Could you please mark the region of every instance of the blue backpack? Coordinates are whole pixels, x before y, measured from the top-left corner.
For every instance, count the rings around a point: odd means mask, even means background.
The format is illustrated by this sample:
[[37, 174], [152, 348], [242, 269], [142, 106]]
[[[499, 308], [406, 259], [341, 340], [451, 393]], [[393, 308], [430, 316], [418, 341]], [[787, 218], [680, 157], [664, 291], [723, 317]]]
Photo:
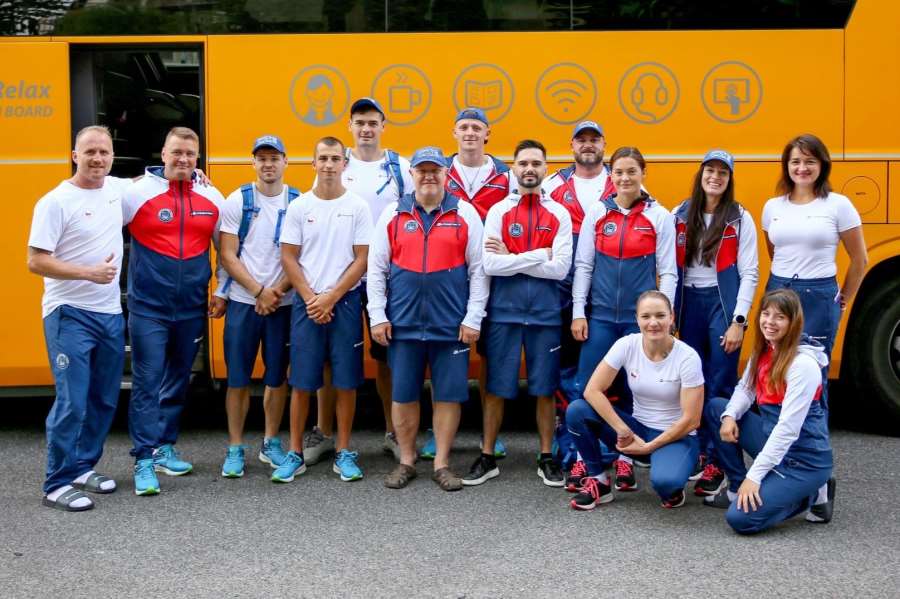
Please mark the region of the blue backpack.
[[[245, 240], [249, 232], [252, 221], [255, 215], [259, 213], [260, 208], [255, 205], [254, 184], [248, 183], [240, 187], [243, 202], [241, 222], [238, 231], [238, 240], [239, 244], [236, 256], [240, 258]], [[279, 209], [274, 237], [275, 244], [279, 244], [281, 229], [284, 217], [286, 213], [286, 208]], [[288, 186], [288, 205], [300, 195], [300, 191], [294, 187]], [[227, 293], [233, 280], [230, 276], [223, 288], [223, 293]]]

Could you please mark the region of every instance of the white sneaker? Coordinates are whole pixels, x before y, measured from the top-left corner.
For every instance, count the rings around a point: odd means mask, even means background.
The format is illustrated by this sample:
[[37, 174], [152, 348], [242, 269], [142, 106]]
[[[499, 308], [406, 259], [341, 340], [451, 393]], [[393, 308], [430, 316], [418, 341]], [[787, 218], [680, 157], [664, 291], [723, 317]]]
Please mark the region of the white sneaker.
[[333, 437], [325, 436], [318, 427], [313, 427], [312, 431], [308, 432], [304, 437], [303, 446], [303, 460], [305, 464], [310, 465], [318, 463], [326, 454], [333, 453], [335, 449], [335, 443]]
[[401, 458], [401, 454], [399, 446], [397, 442], [395, 433], [389, 432], [384, 435], [383, 449], [384, 453], [393, 455], [396, 462], [400, 464]]

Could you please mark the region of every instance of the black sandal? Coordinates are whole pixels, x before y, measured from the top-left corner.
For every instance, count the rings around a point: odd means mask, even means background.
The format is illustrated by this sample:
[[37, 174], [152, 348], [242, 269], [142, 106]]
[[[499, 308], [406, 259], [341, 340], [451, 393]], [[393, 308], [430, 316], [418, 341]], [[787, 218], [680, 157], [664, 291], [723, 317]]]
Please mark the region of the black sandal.
[[[86, 511], [94, 508], [94, 503], [83, 491], [73, 488], [63, 493], [54, 501], [45, 496], [42, 501], [43, 505], [70, 512], [75, 512]], [[88, 499], [90, 503], [86, 506], [76, 507], [71, 505], [77, 500], [83, 498]]]
[[93, 472], [84, 483], [75, 482], [71, 483], [73, 487], [80, 490], [98, 494], [106, 494], [115, 492], [117, 486], [107, 490], [102, 488], [102, 483], [109, 481], [115, 482], [114, 480], [106, 476]]

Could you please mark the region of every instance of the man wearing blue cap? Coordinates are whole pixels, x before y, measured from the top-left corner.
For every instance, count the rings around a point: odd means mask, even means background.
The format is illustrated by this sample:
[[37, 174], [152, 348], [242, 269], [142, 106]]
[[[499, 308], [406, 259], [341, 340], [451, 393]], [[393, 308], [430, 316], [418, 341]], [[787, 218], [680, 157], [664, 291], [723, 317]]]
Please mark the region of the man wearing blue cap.
[[[370, 209], [372, 222], [376, 222], [387, 205], [400, 199], [403, 195], [412, 191], [413, 185], [409, 172], [409, 162], [395, 152], [381, 147], [381, 138], [385, 129], [385, 114], [379, 103], [374, 98], [364, 97], [355, 101], [351, 106], [349, 127], [355, 146], [347, 150], [347, 162], [342, 174], [342, 185], [366, 201]], [[323, 456], [334, 449], [333, 431], [335, 400], [333, 387], [329, 384], [318, 392], [318, 403], [317, 424], [304, 440], [304, 456], [309, 464], [314, 464]], [[369, 349], [370, 356], [376, 363], [376, 391], [381, 399], [385, 421], [384, 451], [391, 454], [399, 462], [399, 448], [397, 444], [391, 417], [391, 382], [386, 349], [373, 341]], [[363, 307], [368, 303], [364, 283], [361, 287]]]
[[[449, 192], [473, 205], [478, 213], [483, 223], [491, 207], [505, 198], [510, 190], [510, 175], [508, 166], [502, 161], [486, 153], [485, 149], [490, 133], [489, 121], [484, 111], [478, 108], [463, 108], [456, 116], [453, 135], [458, 145], [458, 152], [451, 157], [446, 183], [446, 187]], [[482, 358], [479, 376], [480, 395], [483, 407], [486, 394], [486, 368], [484, 342], [483, 339], [475, 349]], [[430, 437], [420, 452], [421, 457], [428, 459], [434, 457], [434, 438]], [[494, 449], [494, 455], [499, 458], [506, 457], [506, 446], [498, 437]]]
[[411, 162], [415, 191], [389, 206], [382, 214], [374, 231], [368, 263], [368, 306], [373, 340], [387, 347], [393, 386], [393, 418], [402, 461], [384, 480], [388, 488], [403, 488], [415, 477], [415, 439], [419, 424], [419, 402], [426, 366], [430, 367], [434, 406], [433, 424], [436, 441], [433, 480], [445, 491], [461, 490], [463, 482], [449, 469], [449, 453], [460, 420], [460, 404], [468, 398], [469, 345], [478, 339], [488, 295], [487, 278], [482, 269], [482, 222], [474, 206], [444, 190], [447, 173], [446, 160], [439, 148], [426, 147], [416, 151]]
[[225, 287], [229, 300], [226, 312], [224, 332], [224, 352], [228, 375], [228, 389], [226, 395], [229, 444], [221, 475], [227, 478], [236, 478], [244, 475], [244, 454], [243, 429], [250, 402], [251, 375], [261, 344], [263, 361], [265, 365], [263, 406], [265, 415], [265, 436], [258, 456], [260, 460], [274, 468], [282, 464], [284, 454], [278, 434], [286, 398], [286, 376], [289, 359], [290, 314], [293, 295], [290, 284], [282, 269], [279, 237], [288, 205], [300, 192], [285, 185], [283, 177], [288, 162], [283, 141], [272, 134], [256, 138], [252, 148], [252, 163], [257, 176], [255, 182], [242, 185], [227, 197], [222, 210], [220, 258], [230, 278]]

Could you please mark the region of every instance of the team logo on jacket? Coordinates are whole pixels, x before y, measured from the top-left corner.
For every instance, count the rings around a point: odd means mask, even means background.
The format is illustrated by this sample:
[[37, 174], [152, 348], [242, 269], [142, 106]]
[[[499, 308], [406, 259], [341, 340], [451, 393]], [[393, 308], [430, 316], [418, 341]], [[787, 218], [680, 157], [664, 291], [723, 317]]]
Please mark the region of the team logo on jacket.
[[602, 232], [604, 236], [611, 236], [615, 234], [617, 230], [617, 225], [613, 222], [606, 222], [603, 227]]
[[511, 237], [518, 238], [523, 234], [523, 228], [521, 224], [517, 223], [514, 223], [509, 226], [508, 231]]
[[458, 191], [460, 188], [459, 184], [455, 182], [455, 181], [451, 179], [448, 183], [448, 188], [452, 191]]
[[685, 247], [686, 243], [686, 236], [684, 232], [679, 232], [677, 236], [676, 243], [678, 247]]
[[173, 220], [174, 215], [172, 210], [168, 208], [162, 208], [158, 213], [158, 217], [160, 221], [165, 223], [169, 222]]
[[563, 195], [563, 201], [567, 203], [571, 203], [574, 199], [573, 195], [570, 191], [566, 190]]
[[405, 223], [404, 228], [406, 232], [411, 233], [415, 233], [418, 229], [418, 223], [414, 220], [410, 220]]

